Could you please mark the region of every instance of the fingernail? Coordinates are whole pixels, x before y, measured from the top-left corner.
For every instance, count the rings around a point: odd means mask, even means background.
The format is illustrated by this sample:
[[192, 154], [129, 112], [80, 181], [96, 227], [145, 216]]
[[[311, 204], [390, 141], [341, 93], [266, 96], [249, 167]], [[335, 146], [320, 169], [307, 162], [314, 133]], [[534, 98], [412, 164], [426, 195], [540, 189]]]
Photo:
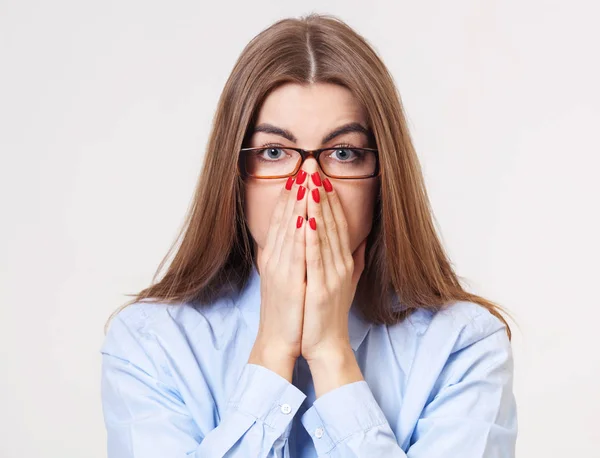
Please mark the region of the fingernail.
[[304, 181], [307, 175], [307, 174], [304, 170], [300, 170], [297, 175], [296, 182], [298, 184], [302, 184]]
[[313, 230], [316, 230], [316, 221], [314, 217], [310, 217], [312, 218], [309, 218], [309, 222], [310, 226]]
[[331, 192], [333, 189], [333, 188], [328, 178], [325, 178], [323, 182], [323, 185], [325, 189], [327, 192]]
[[304, 197], [306, 189], [304, 186], [300, 186], [298, 189], [297, 198], [297, 200], [301, 200]]
[[321, 186], [321, 180], [320, 176], [318, 172], [314, 172], [311, 176], [313, 181], [316, 186]]
[[318, 188], [314, 188], [312, 191], [312, 195], [315, 202], [318, 203], [320, 202], [320, 195], [319, 190]]
[[302, 216], [298, 216], [297, 223], [297, 228], [300, 228], [301, 227], [303, 222], [303, 218]]
[[292, 176], [290, 176], [287, 181], [285, 187], [287, 190], [291, 190], [294, 181], [294, 177]]

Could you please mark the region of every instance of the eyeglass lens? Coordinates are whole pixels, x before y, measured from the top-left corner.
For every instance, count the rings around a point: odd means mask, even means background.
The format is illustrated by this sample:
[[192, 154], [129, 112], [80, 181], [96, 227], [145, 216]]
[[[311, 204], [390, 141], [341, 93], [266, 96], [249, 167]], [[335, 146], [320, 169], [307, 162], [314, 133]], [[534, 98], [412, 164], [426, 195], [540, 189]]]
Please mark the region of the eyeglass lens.
[[[319, 158], [321, 168], [326, 174], [343, 177], [352, 177], [369, 176], [375, 172], [377, 161], [376, 154], [372, 151], [354, 148], [341, 147], [323, 151]], [[245, 157], [246, 172], [253, 177], [287, 175], [293, 172], [301, 161], [302, 157], [300, 153], [292, 149], [277, 147], [267, 147], [259, 150], [247, 151]]]

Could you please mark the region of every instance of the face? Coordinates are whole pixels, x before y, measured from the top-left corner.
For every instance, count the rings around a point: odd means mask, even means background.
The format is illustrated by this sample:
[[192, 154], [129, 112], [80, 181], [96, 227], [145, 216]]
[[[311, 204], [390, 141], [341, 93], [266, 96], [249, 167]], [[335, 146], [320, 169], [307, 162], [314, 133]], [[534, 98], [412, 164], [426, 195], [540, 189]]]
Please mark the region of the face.
[[[287, 131], [295, 137], [295, 142], [277, 134], [255, 131], [249, 139], [248, 147], [259, 147], [271, 142], [281, 147], [297, 147], [309, 150], [320, 148], [333, 147], [345, 144], [355, 147], [376, 147], [369, 144], [367, 134], [360, 132], [348, 132], [340, 135], [323, 144], [322, 139], [337, 128], [348, 123], [357, 122], [366, 128], [366, 113], [348, 89], [342, 86], [328, 83], [301, 85], [294, 83], [286, 83], [270, 93], [261, 106], [255, 126], [259, 126], [266, 123]], [[352, 253], [368, 235], [371, 230], [376, 197], [379, 190], [379, 177], [360, 179], [329, 179], [339, 196], [348, 225]], [[271, 216], [279, 194], [288, 179], [265, 179], [247, 178], [245, 182], [246, 199], [245, 210], [250, 231], [257, 249], [256, 254], [260, 254], [266, 242]], [[318, 171], [322, 178], [326, 178], [314, 157], [308, 157], [301, 167], [309, 175]]]

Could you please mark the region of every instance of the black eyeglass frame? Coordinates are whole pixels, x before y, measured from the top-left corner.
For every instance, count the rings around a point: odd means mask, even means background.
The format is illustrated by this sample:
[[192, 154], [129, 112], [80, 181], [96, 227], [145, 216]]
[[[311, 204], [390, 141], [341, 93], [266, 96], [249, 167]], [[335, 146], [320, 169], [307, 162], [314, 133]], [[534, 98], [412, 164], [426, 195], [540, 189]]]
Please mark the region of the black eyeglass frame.
[[[238, 160], [237, 175], [243, 178], [250, 177], [260, 179], [271, 179], [284, 178], [295, 175], [299, 170], [307, 157], [314, 157], [318, 164], [322, 173], [328, 177], [338, 179], [364, 179], [368, 178], [379, 177], [381, 173], [378, 150], [374, 148], [344, 147], [330, 147], [311, 150], [307, 150], [295, 147], [281, 146], [263, 146], [259, 147], [241, 148]], [[322, 167], [319, 159], [321, 154], [326, 151], [336, 151], [334, 150], [347, 149], [362, 151], [374, 152], [376, 159], [376, 168], [373, 174], [353, 177], [341, 176], [327, 174]], [[301, 155], [301, 159], [293, 172], [284, 175], [266, 176], [257, 177], [248, 174], [245, 168], [245, 156], [247, 152], [259, 151], [269, 149], [287, 149], [296, 151]]]

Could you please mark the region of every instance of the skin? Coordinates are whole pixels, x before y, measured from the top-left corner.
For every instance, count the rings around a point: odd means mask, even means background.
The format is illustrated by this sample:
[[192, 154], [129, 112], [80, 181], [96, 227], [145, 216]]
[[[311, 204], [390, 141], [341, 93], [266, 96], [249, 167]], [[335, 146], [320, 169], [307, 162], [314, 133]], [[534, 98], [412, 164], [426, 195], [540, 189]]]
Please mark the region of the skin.
[[[348, 332], [348, 312], [355, 293], [356, 285], [364, 267], [364, 251], [366, 239], [372, 228], [374, 206], [380, 183], [378, 178], [349, 180], [329, 178], [334, 190], [328, 193], [311, 178], [314, 173], [318, 173], [322, 181], [327, 178], [314, 158], [308, 158], [301, 167], [308, 175], [302, 184], [307, 187], [307, 205], [304, 225], [306, 245], [306, 274], [307, 280], [302, 341], [302, 353], [310, 367], [317, 397], [339, 386], [363, 379], [350, 344]], [[287, 83], [271, 92], [260, 108], [256, 125], [270, 124], [288, 131], [295, 137], [296, 142], [274, 133], [254, 132], [250, 139], [249, 147], [258, 147], [270, 142], [282, 147], [293, 146], [309, 150], [349, 144], [355, 147], [370, 147], [367, 136], [360, 132], [346, 132], [323, 144], [321, 139], [337, 128], [352, 121], [367, 127], [365, 111], [348, 89], [342, 86], [328, 83], [305, 85]], [[275, 179], [249, 179], [245, 182], [245, 210], [248, 224], [259, 258], [265, 246], [273, 209], [287, 178]], [[317, 230], [312, 230], [306, 221], [313, 216], [317, 220]], [[310, 192], [317, 188], [320, 198], [318, 204]], [[291, 376], [289, 366], [276, 371]], [[253, 362], [261, 364], [260, 358], [254, 357]]]

